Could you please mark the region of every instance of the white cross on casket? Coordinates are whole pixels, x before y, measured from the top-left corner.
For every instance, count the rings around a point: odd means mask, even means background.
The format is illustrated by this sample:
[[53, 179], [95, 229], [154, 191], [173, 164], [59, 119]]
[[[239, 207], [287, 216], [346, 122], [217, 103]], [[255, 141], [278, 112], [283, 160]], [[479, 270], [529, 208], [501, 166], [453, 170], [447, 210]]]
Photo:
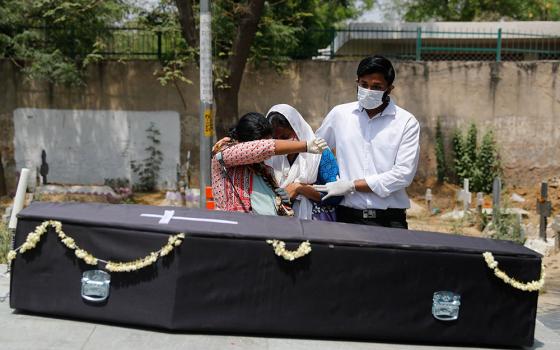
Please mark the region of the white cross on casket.
[[174, 216], [175, 212], [174, 210], [165, 210], [163, 215], [153, 214], [142, 214], [139, 216], [145, 217], [149, 217], [160, 218], [158, 224], [168, 224], [172, 220], [194, 221], [201, 222], [218, 223], [223, 224], [231, 224], [235, 225], [239, 223], [236, 221], [224, 220], [218, 219], [200, 218], [188, 217]]

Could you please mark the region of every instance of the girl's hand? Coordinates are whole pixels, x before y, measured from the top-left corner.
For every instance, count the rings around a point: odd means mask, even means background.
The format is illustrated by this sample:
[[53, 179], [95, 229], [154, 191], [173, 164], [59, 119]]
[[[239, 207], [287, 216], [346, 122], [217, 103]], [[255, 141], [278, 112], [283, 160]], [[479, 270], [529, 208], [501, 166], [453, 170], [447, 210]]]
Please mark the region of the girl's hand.
[[217, 141], [217, 142], [212, 148], [212, 153], [214, 154], [220, 152], [222, 147], [227, 143], [232, 141], [230, 137], [225, 137]]

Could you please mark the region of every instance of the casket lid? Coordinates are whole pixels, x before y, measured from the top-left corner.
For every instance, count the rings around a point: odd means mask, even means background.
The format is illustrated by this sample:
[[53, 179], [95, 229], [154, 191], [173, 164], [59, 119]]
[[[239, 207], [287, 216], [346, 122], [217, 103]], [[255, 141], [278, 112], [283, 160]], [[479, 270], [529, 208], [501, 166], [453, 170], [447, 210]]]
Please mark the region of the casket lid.
[[338, 223], [300, 220], [295, 218], [256, 215], [222, 211], [138, 205], [118, 205], [91, 203], [65, 203], [33, 202], [30, 206], [21, 211], [18, 216], [20, 220], [57, 220], [63, 223], [89, 226], [123, 228], [136, 231], [169, 234], [183, 232], [192, 236], [209, 236], [229, 238], [262, 239], [276, 239], [292, 241], [308, 240], [312, 242], [337, 245], [370, 246], [403, 249], [428, 250], [446, 252], [481, 253], [487, 250], [499, 255], [509, 255], [541, 258], [540, 254], [513, 242], [432, 232], [417, 231]]

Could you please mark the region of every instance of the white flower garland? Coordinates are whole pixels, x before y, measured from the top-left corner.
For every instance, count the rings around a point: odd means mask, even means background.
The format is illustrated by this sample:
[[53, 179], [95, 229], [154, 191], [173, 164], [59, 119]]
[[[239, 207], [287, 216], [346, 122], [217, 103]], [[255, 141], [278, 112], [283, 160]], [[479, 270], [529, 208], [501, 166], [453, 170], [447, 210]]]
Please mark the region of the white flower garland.
[[541, 290], [544, 285], [545, 279], [545, 270], [544, 263], [542, 263], [541, 268], [541, 272], [539, 281], [533, 281], [525, 283], [518, 281], [514, 278], [510, 277], [503, 271], [498, 268], [498, 263], [491, 252], [485, 252], [482, 254], [485, 260], [488, 267], [493, 270], [496, 277], [497, 277], [514, 288], [524, 291], [532, 292]]
[[311, 246], [308, 240], [301, 243], [297, 249], [293, 251], [285, 250], [285, 242], [278, 240], [267, 240], [266, 242], [272, 245], [274, 249], [275, 254], [285, 259], [285, 260], [292, 261], [298, 258], [300, 258], [310, 253], [311, 251]]
[[76, 257], [82, 260], [89, 265], [97, 265], [99, 261], [106, 263], [105, 269], [111, 272], [126, 272], [135, 271], [150, 265], [156, 262], [158, 258], [167, 255], [176, 247], [180, 245], [185, 238], [185, 234], [181, 233], [169, 237], [167, 244], [163, 246], [160, 250], [151, 253], [147, 256], [143, 258], [127, 262], [120, 262], [106, 261], [95, 257], [85, 250], [80, 248], [75, 242], [74, 239], [65, 234], [62, 229], [62, 223], [58, 221], [49, 220], [36, 227], [34, 231], [28, 234], [25, 242], [19, 247], [8, 252], [7, 257], [8, 265], [12, 260], [16, 258], [17, 254], [21, 254], [36, 247], [41, 238], [47, 231], [49, 226], [53, 227], [60, 240], [68, 249], [73, 250]]

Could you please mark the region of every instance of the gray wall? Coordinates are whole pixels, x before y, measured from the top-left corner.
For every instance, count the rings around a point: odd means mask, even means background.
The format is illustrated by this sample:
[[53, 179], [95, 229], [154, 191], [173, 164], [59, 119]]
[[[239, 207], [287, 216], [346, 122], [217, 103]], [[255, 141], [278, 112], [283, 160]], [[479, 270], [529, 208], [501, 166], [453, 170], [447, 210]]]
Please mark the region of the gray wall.
[[[496, 135], [508, 183], [532, 185], [544, 177], [560, 174], [560, 157], [557, 153], [560, 147], [560, 87], [557, 83], [559, 62], [454, 62], [402, 63], [396, 64], [397, 76], [393, 95], [397, 103], [417, 116], [422, 126], [422, 154], [418, 177], [435, 174], [435, 159], [433, 149], [433, 139], [436, 120], [440, 117], [448, 139], [455, 127], [466, 129], [471, 121], [478, 125], [481, 133], [492, 128]], [[198, 71], [191, 67], [186, 73], [193, 81], [192, 85], [180, 83], [181, 96], [173, 85], [162, 87], [152, 74], [160, 67], [157, 62], [142, 61], [132, 62], [104, 62], [90, 68], [88, 83], [83, 87], [70, 89], [49, 84], [26, 81], [9, 61], [0, 61], [0, 145], [12, 188], [15, 170], [14, 153], [14, 109], [25, 108], [154, 111], [176, 111], [180, 114], [182, 160], [188, 149], [192, 150], [194, 164], [198, 164], [197, 140], [198, 136]], [[298, 109], [314, 128], [319, 126], [323, 117], [334, 105], [355, 100], [355, 61], [301, 61], [290, 63], [281, 74], [265, 67], [249, 68], [244, 78], [240, 95], [240, 113], [256, 110], [264, 113], [274, 103], [289, 103]]]
[[15, 147], [15, 157], [17, 170], [25, 167], [30, 169], [32, 179], [36, 178], [36, 171], [41, 165], [41, 151], [45, 150], [48, 164], [51, 164], [47, 178], [50, 183], [78, 184], [103, 184], [105, 179], [125, 178], [136, 184], [140, 178], [130, 168], [133, 161], [141, 166], [150, 155], [146, 149], [151, 146], [146, 130], [153, 124], [159, 133], [159, 149], [164, 155], [157, 183], [160, 188], [176, 188], [176, 166], [179, 162], [180, 128], [178, 112], [142, 112], [95, 110], [71, 110], [19, 108], [14, 111]]

